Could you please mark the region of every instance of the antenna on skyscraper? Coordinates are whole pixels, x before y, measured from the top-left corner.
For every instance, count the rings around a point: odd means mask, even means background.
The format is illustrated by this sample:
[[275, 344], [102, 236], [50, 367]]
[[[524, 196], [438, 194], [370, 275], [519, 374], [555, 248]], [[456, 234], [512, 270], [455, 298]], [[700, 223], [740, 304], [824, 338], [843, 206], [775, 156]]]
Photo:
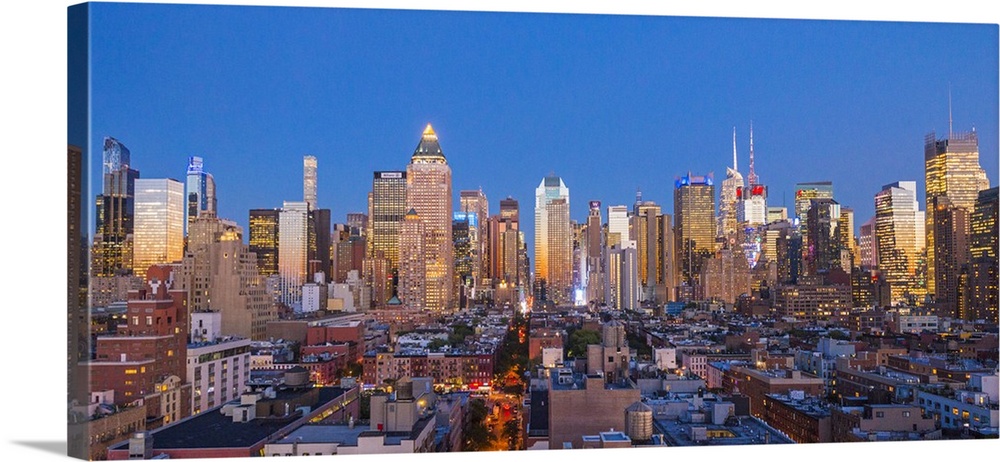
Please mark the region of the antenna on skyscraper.
[[738, 171], [737, 159], [736, 136], [736, 128], [734, 125], [733, 130], [733, 169], [734, 171]]
[[952, 137], [953, 130], [952, 107], [952, 99], [951, 88], [951, 84], [949, 81], [949, 141]]
[[750, 125], [750, 147], [749, 145], [750, 162], [748, 180], [749, 185], [756, 185], [758, 180], [755, 173], [754, 164], [753, 134], [753, 130], [752, 119]]

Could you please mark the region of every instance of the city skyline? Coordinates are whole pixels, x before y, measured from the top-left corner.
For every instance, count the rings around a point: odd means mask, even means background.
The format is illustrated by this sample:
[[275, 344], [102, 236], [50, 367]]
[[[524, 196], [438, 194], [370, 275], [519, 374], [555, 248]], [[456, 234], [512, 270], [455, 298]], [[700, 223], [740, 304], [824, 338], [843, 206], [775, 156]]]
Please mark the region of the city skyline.
[[[162, 34], [178, 21], [204, 21], [187, 6], [161, 10], [155, 5], [102, 5], [94, 19], [128, 23], [121, 28], [95, 31], [95, 65], [106, 69], [94, 82], [94, 124], [94, 137], [113, 136], [129, 147], [142, 178], [182, 177], [185, 158], [198, 155], [217, 180], [218, 215], [247, 226], [248, 211], [301, 200], [301, 156], [317, 156], [319, 198], [339, 223], [351, 212], [365, 212], [372, 171], [401, 170], [419, 129], [429, 123], [435, 127], [454, 173], [453, 203], [461, 190], [481, 190], [495, 203], [508, 195], [527, 205], [537, 179], [553, 171], [575, 191], [570, 218], [585, 221], [587, 200], [599, 200], [608, 206], [629, 204], [637, 188], [671, 214], [672, 180], [689, 172], [710, 173], [720, 184], [731, 161], [733, 128], [740, 164], [749, 165], [749, 125], [754, 124], [755, 171], [769, 190], [768, 205], [791, 207], [796, 182], [833, 181], [836, 201], [855, 210], [858, 225], [874, 215], [874, 193], [895, 180], [923, 182], [922, 143], [927, 132], [946, 137], [950, 122], [957, 131], [977, 130], [983, 167], [992, 185], [997, 184], [996, 66], [985, 65], [981, 56], [996, 56], [996, 29], [978, 25], [617, 16], [574, 17], [556, 14], [420, 12], [320, 9], [305, 17], [299, 8], [280, 8], [265, 18], [260, 8], [210, 7], [230, 24], [259, 20], [263, 30], [234, 51], [187, 49], [189, 42], [213, 37]], [[265, 66], [250, 80], [235, 75], [268, 46], [267, 38], [312, 44], [288, 57], [307, 64]], [[414, 15], [443, 24], [420, 45], [405, 43], [389, 27]], [[119, 107], [140, 89], [186, 117], [163, 120], [142, 106]], [[436, 78], [401, 80], [392, 72], [415, 60], [434, 64]], [[336, 41], [377, 16], [379, 34], [359, 34], [351, 47], [338, 47]], [[947, 63], [938, 68], [963, 70], [953, 75], [925, 75], [920, 66], [928, 53]], [[360, 56], [382, 41], [398, 63]], [[142, 38], [114, 39], [154, 19], [160, 24]], [[328, 73], [337, 60], [331, 54], [354, 64], [352, 76]], [[597, 33], [607, 24], [619, 24], [628, 32], [616, 38]], [[163, 60], [128, 61], [139, 46]], [[279, 25], [294, 20], [306, 21], [297, 34], [286, 34]], [[597, 35], [571, 43], [556, 32], [562, 29], [581, 37], [589, 30]], [[539, 69], [537, 77], [518, 70], [519, 56]], [[877, 34], [883, 47], [860, 47], [869, 34]], [[738, 40], [714, 35], [753, 38], [754, 46], [734, 45]], [[183, 49], [193, 53], [183, 68], [176, 60]], [[457, 36], [468, 45], [458, 50], [446, 45]], [[265, 171], [268, 188], [255, 187]], [[804, 38], [800, 43], [784, 43], [789, 35]], [[535, 240], [528, 229], [529, 256]], [[507, 34], [483, 32], [503, 27]]]

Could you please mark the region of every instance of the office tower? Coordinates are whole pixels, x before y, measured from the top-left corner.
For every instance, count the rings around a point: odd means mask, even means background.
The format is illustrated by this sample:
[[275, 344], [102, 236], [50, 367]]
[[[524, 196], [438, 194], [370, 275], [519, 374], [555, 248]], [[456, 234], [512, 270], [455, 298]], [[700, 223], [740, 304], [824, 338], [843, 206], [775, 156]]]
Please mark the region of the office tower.
[[795, 284], [799, 275], [801, 260], [801, 238], [794, 226], [789, 220], [772, 222], [762, 228], [762, 261], [772, 262], [776, 264], [777, 281], [782, 284]]
[[368, 215], [361, 213], [347, 213], [347, 225], [351, 236], [355, 236], [367, 239]]
[[[962, 318], [963, 313], [959, 310], [960, 296], [960, 277], [963, 266], [968, 265], [970, 259], [969, 236], [969, 210], [954, 204], [949, 196], [935, 196], [932, 201], [934, 220], [934, 226], [931, 230], [934, 234], [935, 258], [934, 265], [937, 315]], [[885, 256], [880, 254], [880, 261], [884, 261]]]
[[490, 279], [490, 284], [495, 288], [502, 284], [506, 286], [522, 286], [527, 278], [527, 274], [521, 264], [525, 250], [523, 234], [519, 229], [519, 206], [517, 201], [509, 197], [500, 201], [500, 213], [489, 218], [486, 229], [486, 256], [485, 261], [487, 269], [485, 276]]
[[257, 263], [259, 274], [265, 278], [272, 275], [278, 274], [279, 252], [279, 221], [280, 209], [250, 209], [249, 214], [249, 251], [257, 255]]
[[840, 224], [839, 228], [841, 235], [840, 237], [843, 244], [841, 259], [842, 268], [849, 274], [858, 260], [858, 255], [857, 242], [854, 233], [854, 213], [853, 208], [842, 206], [841, 211]]
[[419, 215], [424, 231], [424, 253], [426, 258], [425, 273], [425, 296], [424, 307], [433, 311], [447, 310], [453, 308], [453, 274], [454, 270], [453, 239], [451, 227], [453, 218], [451, 172], [439, 144], [438, 137], [429, 123], [425, 129], [407, 167], [406, 176], [406, 207]]
[[655, 298], [658, 303], [663, 303], [676, 300], [675, 288], [678, 284], [677, 278], [678, 274], [677, 265], [678, 261], [675, 252], [676, 241], [674, 235], [674, 224], [672, 214], [660, 214], [656, 219], [657, 234], [656, 238], [657, 270], [655, 281]]
[[301, 310], [301, 286], [312, 279], [308, 277], [307, 270], [309, 247], [309, 207], [307, 202], [293, 202], [285, 201], [279, 213], [278, 238], [278, 249], [279, 301], [297, 311]]
[[585, 277], [586, 285], [586, 300], [598, 304], [604, 303], [604, 253], [603, 230], [600, 201], [590, 201], [588, 216], [585, 229], [586, 251], [586, 265], [587, 273]]
[[587, 251], [586, 246], [586, 224], [571, 220], [572, 248], [572, 274], [571, 278], [572, 294], [572, 299], [575, 305], [581, 306], [586, 304], [585, 294], [586, 284], [587, 264], [586, 255]]
[[893, 304], [905, 302], [908, 296], [922, 299], [926, 291], [922, 268], [924, 257], [924, 239], [923, 226], [924, 212], [919, 210], [915, 181], [902, 181], [886, 185], [875, 196], [874, 238], [878, 257], [878, 268], [889, 285]]
[[733, 133], [733, 167], [726, 167], [726, 177], [721, 183], [717, 229], [718, 238], [724, 243], [724, 247], [729, 248], [736, 246], [737, 218], [736, 206], [737, 200], [737, 191], [745, 188], [744, 179], [738, 170], [736, 140], [736, 130], [734, 126]]
[[105, 137], [103, 144], [102, 193], [96, 197], [96, 230], [94, 240], [92, 264], [92, 272], [94, 276], [111, 276], [132, 273], [133, 264], [132, 243], [134, 224], [134, 196], [135, 180], [139, 178], [139, 172], [130, 167], [130, 152], [126, 146], [112, 137]]
[[[873, 217], [861, 225], [859, 232], [858, 245], [859, 264], [861, 268], [868, 269], [872, 269], [878, 266], [877, 240], [875, 235], [876, 217]], [[923, 220], [917, 225], [923, 228]]]
[[331, 278], [332, 270], [331, 266], [332, 256], [331, 251], [332, 247], [330, 227], [331, 227], [331, 210], [327, 209], [310, 209], [309, 213], [308, 244], [309, 247], [307, 259], [307, 268], [310, 281], [313, 275], [319, 272], [323, 273], [325, 278]]
[[547, 299], [559, 304], [568, 302], [572, 273], [572, 249], [569, 210], [569, 190], [561, 178], [551, 174], [544, 178], [536, 189], [535, 198], [535, 270], [534, 275], [537, 287], [544, 287]]
[[468, 305], [464, 303], [471, 294], [474, 284], [475, 248], [474, 236], [478, 227], [477, 214], [473, 212], [454, 212], [452, 225], [454, 258], [454, 283], [453, 292], [458, 298], [458, 308], [464, 308]]
[[805, 252], [805, 274], [812, 275], [828, 274], [832, 268], [841, 269], [841, 245], [839, 228], [840, 212], [840, 204], [832, 199], [811, 199], [810, 207], [806, 215], [808, 224], [807, 233], [803, 240], [808, 242], [808, 247]]
[[217, 214], [217, 201], [215, 192], [216, 188], [214, 178], [211, 174], [204, 171], [204, 165], [202, 157], [192, 156], [188, 160], [186, 188], [186, 216], [185, 225], [186, 229], [198, 217], [204, 212], [208, 211]]
[[678, 283], [693, 290], [695, 298], [699, 298], [699, 292], [702, 264], [716, 249], [715, 213], [714, 206], [715, 187], [711, 176], [694, 176], [689, 173], [675, 182], [674, 201], [675, 225], [674, 224], [675, 249], [679, 257], [680, 264], [678, 270], [681, 277]]
[[927, 266], [927, 289], [929, 294], [937, 294], [936, 258], [937, 260], [934, 229], [936, 221], [936, 208], [932, 206], [934, 197], [949, 197], [951, 206], [963, 208], [968, 211], [973, 209], [979, 191], [990, 187], [984, 170], [979, 165], [978, 137], [976, 132], [952, 133], [949, 127], [949, 137], [937, 140], [934, 131], [925, 137], [925, 146], [926, 232]]
[[430, 263], [427, 259], [425, 241], [427, 235], [424, 222], [413, 208], [405, 216], [400, 229], [400, 253], [399, 268], [398, 297], [405, 308], [416, 309], [428, 309], [426, 291], [428, 282], [425, 277], [427, 271], [426, 266]]
[[480, 190], [466, 190], [460, 191], [460, 212], [472, 213], [476, 215], [474, 227], [470, 229], [470, 240], [473, 252], [472, 271], [474, 285], [479, 286], [487, 271], [486, 255], [487, 241], [486, 237], [489, 215], [488, 201], [484, 193]]
[[608, 248], [617, 245], [624, 247], [634, 246], [634, 241], [631, 236], [629, 222], [629, 215], [627, 206], [622, 205], [608, 206], [608, 227], [607, 244]]
[[802, 257], [803, 261], [809, 260], [807, 253], [809, 248], [808, 231], [808, 212], [811, 206], [811, 200], [816, 199], [833, 199], [833, 186], [831, 181], [822, 181], [820, 182], [814, 182], [800, 183], [796, 184], [795, 203], [794, 201], [795, 213], [795, 217], [799, 223], [799, 228], [802, 240]]
[[606, 302], [609, 307], [620, 310], [637, 310], [639, 305], [640, 289], [638, 277], [638, 268], [637, 249], [633, 247], [623, 247], [617, 244], [605, 250], [606, 256], [604, 266], [606, 270], [605, 275], [604, 291], [606, 296]]
[[189, 226], [188, 247], [179, 270], [175, 272], [178, 287], [187, 292], [187, 307], [190, 312], [219, 312], [221, 316], [219, 327], [222, 335], [235, 336], [256, 340], [265, 340], [267, 322], [277, 319], [277, 312], [272, 298], [258, 269], [257, 256], [249, 250], [249, 246], [243, 243], [242, 229], [234, 222], [220, 219], [209, 211], [196, 218]]
[[998, 319], [998, 254], [998, 216], [1000, 216], [1000, 199], [997, 186], [979, 192], [975, 206], [970, 216], [970, 233], [969, 240], [971, 260], [968, 271], [968, 286], [965, 303], [967, 310], [965, 319], [985, 320], [996, 323]]
[[171, 179], [136, 179], [135, 184], [135, 213], [134, 234], [133, 267], [140, 274], [145, 274], [145, 270], [154, 265], [178, 262], [183, 258], [184, 244], [184, 186], [181, 182]]
[[304, 156], [303, 161], [303, 201], [307, 203], [310, 210], [314, 210], [318, 209], [317, 200], [317, 159], [313, 156]]
[[644, 201], [637, 205], [635, 214], [632, 218], [633, 226], [633, 234], [636, 244], [638, 263], [639, 282], [642, 289], [641, 300], [650, 300], [654, 298], [654, 287], [656, 283], [659, 265], [661, 264], [661, 252], [659, 236], [661, 229], [658, 225], [658, 218], [661, 214], [661, 207], [652, 201]]
[[374, 175], [370, 197], [367, 239], [366, 243], [367, 247], [366, 258], [386, 258], [389, 262], [389, 270], [390, 274], [397, 271], [399, 267], [399, 257], [400, 227], [404, 216], [407, 212], [406, 199], [407, 172], [401, 171], [375, 171]]

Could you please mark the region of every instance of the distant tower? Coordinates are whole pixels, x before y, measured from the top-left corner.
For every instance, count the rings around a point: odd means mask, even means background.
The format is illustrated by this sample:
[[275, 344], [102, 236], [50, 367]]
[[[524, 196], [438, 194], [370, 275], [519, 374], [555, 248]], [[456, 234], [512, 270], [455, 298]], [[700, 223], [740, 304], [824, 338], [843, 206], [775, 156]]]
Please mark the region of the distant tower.
[[560, 177], [552, 174], [544, 178], [536, 189], [535, 198], [535, 276], [536, 284], [544, 280], [547, 299], [559, 304], [571, 302], [570, 292], [572, 281], [572, 234], [569, 215], [569, 190]]
[[183, 259], [184, 246], [184, 186], [181, 182], [171, 179], [136, 179], [135, 184], [135, 226], [133, 266], [139, 274], [145, 274], [149, 266], [179, 262]]
[[310, 211], [318, 209], [317, 200], [317, 159], [313, 156], [304, 156], [303, 161], [303, 201], [307, 203]]
[[[131, 273], [133, 268], [132, 241], [134, 226], [134, 204], [135, 182], [139, 177], [139, 172], [130, 167], [130, 150], [123, 144], [113, 137], [105, 137], [103, 147], [103, 164], [102, 191], [96, 198], [96, 228], [92, 264], [93, 276], [111, 276]], [[138, 271], [140, 275], [146, 271]]]
[[425, 308], [433, 311], [448, 310], [454, 308], [453, 280], [454, 266], [452, 222], [453, 217], [451, 172], [432, 126], [428, 123], [407, 167], [406, 178], [407, 183], [406, 206], [418, 215], [424, 227], [424, 250], [426, 257]]
[[[700, 285], [701, 264], [716, 251], [716, 225], [714, 205], [715, 189], [711, 175], [701, 176], [694, 176], [689, 173], [683, 177], [678, 178], [675, 184], [674, 197], [675, 226], [674, 230], [675, 246], [681, 279], [677, 282], [696, 290]], [[694, 295], [697, 299], [697, 289]]]
[[426, 309], [426, 290], [427, 282], [425, 277], [427, 263], [425, 241], [426, 231], [423, 221], [413, 208], [405, 216], [400, 229], [400, 252], [398, 296], [404, 307], [414, 309]]
[[750, 127], [750, 133], [749, 156], [749, 170], [748, 181], [750, 185], [758, 184], [758, 180], [757, 176], [755, 172], [754, 155], [753, 134], [753, 126], [751, 120]]
[[922, 261], [925, 243], [924, 230], [924, 212], [919, 210], [915, 181], [901, 181], [883, 186], [882, 190], [875, 195], [875, 209], [874, 236], [879, 268], [890, 288], [892, 304], [906, 301], [905, 294], [924, 296], [925, 290], [924, 279], [918, 270]]
[[309, 207], [307, 202], [291, 202], [285, 201], [279, 214], [278, 269], [280, 278], [279, 287], [281, 301], [288, 306], [297, 309], [301, 309], [302, 285], [310, 281], [307, 276], [309, 224]]
[[721, 241], [726, 248], [733, 248], [737, 246], [737, 232], [738, 228], [737, 205], [739, 197], [745, 186], [743, 177], [738, 171], [737, 161], [736, 130], [734, 126], [733, 133], [733, 166], [726, 169], [726, 176], [721, 185], [717, 231], [717, 239]]
[[279, 221], [280, 209], [250, 209], [249, 214], [249, 251], [257, 255], [257, 265], [260, 275], [264, 277], [278, 274], [279, 256]]
[[933, 200], [938, 197], [947, 197], [951, 207], [961, 208], [967, 211], [973, 210], [980, 190], [989, 189], [989, 181], [979, 162], [978, 137], [976, 131], [952, 133], [949, 128], [949, 137], [937, 140], [933, 132], [925, 137], [926, 238], [927, 260], [927, 289], [929, 294], [937, 294], [936, 284], [941, 281], [937, 273], [936, 259], [940, 248], [936, 243], [935, 227], [937, 210]]
[[186, 195], [187, 206], [186, 209], [186, 226], [190, 226], [192, 222], [204, 212], [217, 213], [217, 202], [215, 194], [216, 188], [214, 178], [211, 174], [204, 171], [203, 158], [192, 155], [189, 159], [187, 170]]

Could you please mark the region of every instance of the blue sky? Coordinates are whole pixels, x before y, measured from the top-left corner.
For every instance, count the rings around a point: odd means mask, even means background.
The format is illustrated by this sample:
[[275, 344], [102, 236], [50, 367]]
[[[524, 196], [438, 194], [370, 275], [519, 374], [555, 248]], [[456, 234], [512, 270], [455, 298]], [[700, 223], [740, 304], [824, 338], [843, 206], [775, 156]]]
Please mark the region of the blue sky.
[[217, 180], [220, 215], [246, 224], [248, 208], [280, 207], [283, 200], [302, 200], [301, 157], [308, 154], [319, 158], [319, 206], [332, 209], [334, 222], [345, 222], [347, 212], [365, 212], [372, 171], [404, 169], [426, 123], [432, 122], [453, 172], [453, 190], [483, 188], [494, 214], [506, 195], [519, 200], [530, 244], [534, 188], [549, 171], [561, 176], [570, 189], [572, 218], [584, 220], [587, 201], [632, 205], [636, 189], [671, 213], [673, 179], [688, 172], [713, 173], [720, 182], [732, 157], [732, 130], [736, 126], [740, 169], [747, 177], [749, 125], [753, 121], [756, 171], [770, 191], [769, 205], [791, 205], [795, 182], [831, 180], [839, 203], [855, 208], [858, 226], [873, 214], [873, 196], [886, 183], [914, 179], [923, 195], [923, 139], [928, 132], [947, 133], [950, 87], [955, 130], [979, 132], [981, 160], [993, 186], [997, 183], [998, 26], [992, 25], [510, 13], [491, 13], [169, 5], [95, 4], [92, 19], [92, 152], [99, 155], [102, 136], [114, 136], [131, 148], [133, 165], [144, 178], [184, 176], [187, 156], [200, 155]]

